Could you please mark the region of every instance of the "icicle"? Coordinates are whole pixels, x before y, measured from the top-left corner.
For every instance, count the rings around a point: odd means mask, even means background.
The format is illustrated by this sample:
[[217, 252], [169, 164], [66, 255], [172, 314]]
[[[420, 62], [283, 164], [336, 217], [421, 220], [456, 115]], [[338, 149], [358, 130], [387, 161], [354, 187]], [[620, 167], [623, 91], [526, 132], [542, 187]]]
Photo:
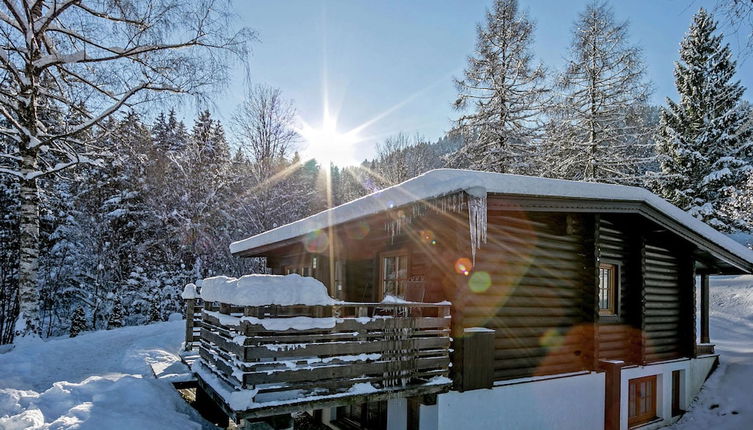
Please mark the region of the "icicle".
[[480, 248], [481, 244], [487, 242], [487, 193], [485, 188], [479, 187], [467, 189], [468, 199], [469, 229], [471, 246], [472, 260], [475, 267], [475, 258], [477, 249]]

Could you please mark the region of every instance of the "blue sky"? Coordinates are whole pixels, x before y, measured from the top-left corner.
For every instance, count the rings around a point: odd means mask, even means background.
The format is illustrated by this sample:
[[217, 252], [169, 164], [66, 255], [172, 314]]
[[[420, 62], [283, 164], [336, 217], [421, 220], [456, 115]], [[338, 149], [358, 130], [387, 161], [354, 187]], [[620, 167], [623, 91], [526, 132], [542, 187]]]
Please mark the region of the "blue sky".
[[[421, 134], [430, 139], [436, 139], [449, 129], [451, 120], [457, 115], [450, 106], [456, 95], [451, 77], [461, 75], [468, 55], [474, 50], [476, 24], [484, 19], [484, 14], [491, 1], [473, 0], [432, 1], [426, 0], [397, 1], [325, 0], [246, 0], [233, 3], [241, 22], [258, 32], [259, 40], [253, 44], [249, 67], [252, 81], [279, 87], [295, 104], [301, 118], [315, 127], [321, 122], [325, 94], [331, 110], [338, 114], [337, 130], [344, 132], [370, 121], [359, 134], [364, 138], [354, 149], [351, 157], [354, 162], [373, 155], [375, 144], [389, 135], [402, 131]], [[672, 72], [679, 42], [687, 30], [693, 14], [701, 5], [711, 9], [716, 2], [700, 0], [632, 0], [611, 2], [618, 20], [629, 20], [632, 41], [643, 49], [649, 78], [655, 87], [653, 102], [660, 105], [667, 96], [675, 96]], [[562, 67], [569, 46], [571, 25], [588, 0], [521, 0], [521, 6], [536, 23], [534, 52], [553, 72]], [[214, 113], [224, 121], [228, 120], [244, 92], [244, 75], [238, 70], [226, 91], [215, 100]], [[738, 76], [749, 89], [745, 98], [753, 100], [753, 57], [738, 66]], [[739, 48], [738, 40], [729, 40], [734, 50]]]

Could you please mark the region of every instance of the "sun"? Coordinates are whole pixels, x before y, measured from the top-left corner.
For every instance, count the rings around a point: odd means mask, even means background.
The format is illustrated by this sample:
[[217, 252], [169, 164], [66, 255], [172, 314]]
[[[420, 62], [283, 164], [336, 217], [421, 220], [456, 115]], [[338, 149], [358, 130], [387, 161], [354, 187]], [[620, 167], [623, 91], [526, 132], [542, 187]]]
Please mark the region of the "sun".
[[356, 164], [355, 145], [362, 140], [358, 135], [357, 128], [346, 132], [340, 132], [337, 128], [337, 119], [325, 112], [320, 127], [314, 127], [307, 123], [303, 119], [299, 119], [300, 126], [296, 130], [303, 140], [302, 155], [305, 160], [314, 159], [323, 166], [334, 164], [340, 166], [344, 166]]

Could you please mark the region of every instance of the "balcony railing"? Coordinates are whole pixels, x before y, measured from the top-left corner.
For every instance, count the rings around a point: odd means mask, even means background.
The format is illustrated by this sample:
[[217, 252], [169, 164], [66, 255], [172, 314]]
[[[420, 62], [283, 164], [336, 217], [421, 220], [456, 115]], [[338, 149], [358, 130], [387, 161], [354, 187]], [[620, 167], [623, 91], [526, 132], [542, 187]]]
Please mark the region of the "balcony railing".
[[449, 389], [450, 303], [344, 303], [322, 306], [284, 306], [244, 307], [207, 302], [201, 311], [200, 334], [198, 341], [199, 361], [193, 365], [201, 386], [218, 401], [228, 415], [236, 419], [266, 416], [298, 410], [304, 405], [308, 408], [335, 406], [354, 402], [437, 393]]

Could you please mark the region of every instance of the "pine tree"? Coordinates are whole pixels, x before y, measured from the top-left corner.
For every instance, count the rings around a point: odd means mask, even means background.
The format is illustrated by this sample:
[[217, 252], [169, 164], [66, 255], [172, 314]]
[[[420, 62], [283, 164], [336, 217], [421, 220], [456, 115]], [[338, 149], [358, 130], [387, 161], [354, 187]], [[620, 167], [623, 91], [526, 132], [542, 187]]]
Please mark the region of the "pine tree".
[[157, 322], [162, 321], [162, 319], [159, 300], [154, 296], [149, 303], [149, 317], [148, 322]]
[[502, 172], [532, 172], [535, 137], [532, 125], [536, 122], [541, 112], [545, 73], [543, 66], [535, 63], [531, 52], [532, 36], [534, 25], [525, 13], [520, 11], [517, 0], [496, 0], [491, 11], [487, 11], [485, 26], [477, 26], [476, 54], [468, 58], [468, 65], [462, 78], [455, 81], [459, 94], [454, 104], [456, 109], [469, 112], [457, 119], [456, 126], [467, 138], [467, 145], [456, 155], [465, 158], [471, 168]]
[[566, 70], [557, 77], [557, 87], [561, 93], [550, 112], [551, 122], [547, 127], [548, 157], [549, 175], [562, 178], [589, 181], [636, 183], [642, 180], [645, 165], [650, 162], [650, 127], [642, 121], [650, 86], [644, 81], [644, 69], [639, 48], [629, 45], [628, 24], [616, 22], [612, 9], [605, 4], [590, 3], [579, 16], [572, 31], [573, 36]]
[[79, 305], [74, 312], [71, 318], [71, 323], [69, 335], [71, 338], [75, 337], [83, 331], [85, 331], [88, 329], [87, 325], [86, 316], [83, 308]]
[[123, 327], [123, 309], [121, 300], [120, 296], [116, 295], [114, 299], [110, 315], [108, 319], [107, 329], [110, 330], [110, 329]]
[[739, 188], [743, 187], [751, 168], [753, 125], [749, 120], [752, 111], [741, 101], [745, 88], [734, 78], [736, 66], [728, 45], [723, 44], [722, 34], [717, 34], [717, 24], [709, 13], [702, 8], [694, 17], [688, 33], [681, 43], [680, 60], [675, 66], [675, 82], [680, 98], [679, 102], [668, 99], [666, 108], [662, 108], [657, 143], [661, 173], [658, 190], [669, 201], [716, 228], [725, 231], [740, 227], [739, 220], [723, 211]]

